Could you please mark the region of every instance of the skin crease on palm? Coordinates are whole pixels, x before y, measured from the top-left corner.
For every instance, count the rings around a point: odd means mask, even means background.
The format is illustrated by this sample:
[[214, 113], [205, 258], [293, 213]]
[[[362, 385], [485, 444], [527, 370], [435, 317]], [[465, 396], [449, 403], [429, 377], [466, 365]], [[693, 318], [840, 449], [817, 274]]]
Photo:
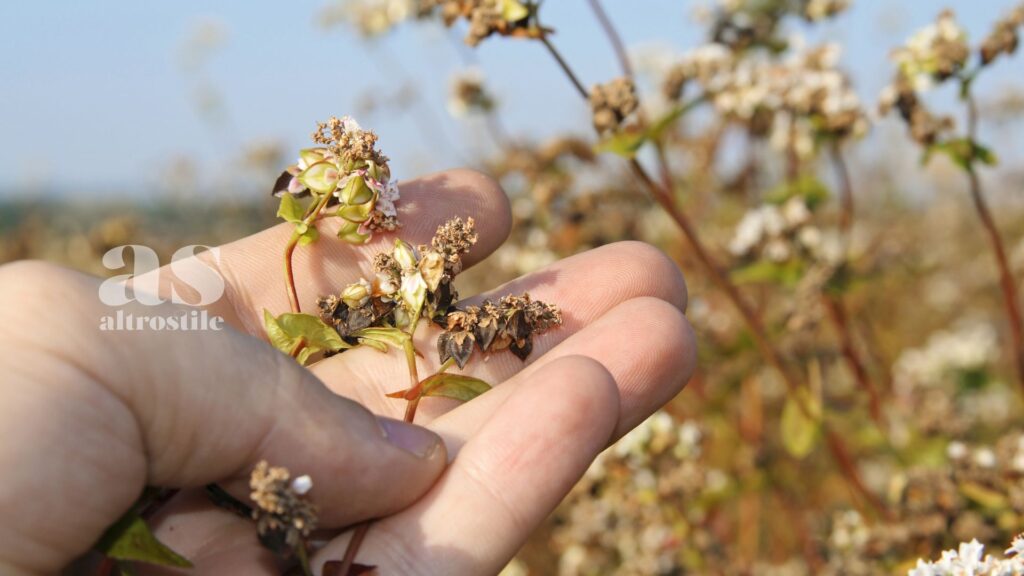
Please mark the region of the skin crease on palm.
[[[314, 479], [311, 497], [321, 510], [314, 569], [343, 556], [353, 523], [376, 517], [357, 559], [379, 567], [382, 574], [480, 575], [498, 572], [569, 490], [599, 452], [680, 392], [695, 368], [695, 337], [685, 318], [686, 287], [676, 265], [655, 249], [637, 242], [618, 243], [573, 256], [493, 290], [494, 295], [520, 291], [563, 308], [564, 326], [541, 335], [525, 364], [510, 354], [475, 355], [464, 371], [496, 385], [494, 389], [465, 405], [433, 398], [423, 401], [415, 421], [439, 435], [438, 448], [422, 459], [387, 443], [371, 413], [399, 419], [405, 405], [383, 394], [407, 386], [408, 376], [402, 355], [361, 348], [318, 362], [305, 371], [261, 341], [263, 308], [279, 313], [288, 309], [281, 271], [281, 253], [290, 231], [283, 224], [222, 247], [219, 268], [227, 284], [226, 295], [210, 309], [234, 327], [218, 333], [98, 333], [97, 280], [41, 263], [17, 263], [0, 267], [0, 435], [0, 463], [5, 471], [0, 500], [5, 517], [22, 520], [0, 524], [0, 573], [50, 574], [87, 548], [148, 483], [186, 488], [151, 520], [157, 536], [196, 564], [190, 574], [280, 574], [280, 564], [257, 542], [252, 522], [211, 506], [197, 488], [216, 480], [237, 496], [246, 498], [248, 473], [260, 458]], [[469, 267], [497, 249], [508, 235], [511, 217], [506, 197], [491, 179], [472, 171], [454, 170], [402, 183], [400, 237], [414, 244], [428, 242], [437, 226], [452, 216], [475, 217], [481, 238], [465, 260]], [[302, 309], [312, 311], [317, 295], [330, 293], [368, 273], [373, 254], [391, 244], [392, 235], [379, 235], [367, 246], [352, 246], [332, 239], [333, 222], [321, 221], [322, 241], [296, 251], [295, 272]], [[422, 325], [417, 337], [421, 375], [436, 371], [435, 328]], [[189, 290], [164, 272], [161, 289]], [[146, 568], [141, 574], [184, 574], [175, 570]]]

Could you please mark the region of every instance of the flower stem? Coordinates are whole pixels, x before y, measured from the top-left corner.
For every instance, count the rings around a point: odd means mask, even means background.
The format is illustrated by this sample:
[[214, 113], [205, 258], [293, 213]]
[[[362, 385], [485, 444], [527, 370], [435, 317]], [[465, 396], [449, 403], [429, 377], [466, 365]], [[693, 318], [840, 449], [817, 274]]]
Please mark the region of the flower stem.
[[[873, 420], [880, 428], [884, 425], [881, 409], [881, 400], [878, 390], [870, 376], [863, 358], [857, 348], [848, 316], [846, 305], [842, 296], [825, 292], [822, 296], [824, 306], [839, 340], [840, 353], [860, 388], [867, 394], [869, 402], [869, 411]], [[849, 254], [851, 230], [854, 216], [854, 199], [852, 182], [848, 168], [838, 143], [834, 141], [829, 148], [829, 154], [839, 182], [840, 200], [839, 230], [842, 244], [844, 265]]]
[[[987, 233], [999, 272], [1001, 289], [1011, 331], [1014, 362], [1020, 384], [1024, 387], [1024, 329], [1015, 280], [1010, 268], [1004, 245], [984, 195], [980, 179], [975, 169], [973, 155], [965, 169], [968, 177], [970, 194], [981, 222]], [[968, 123], [968, 138], [972, 147], [976, 144], [978, 113], [976, 101], [970, 91], [970, 86], [966, 85], [962, 93], [967, 109]]]
[[[301, 308], [298, 299], [293, 270], [293, 255], [301, 235], [297, 231], [293, 231], [284, 253], [284, 267], [287, 293], [289, 299], [290, 309], [292, 313], [301, 313]], [[314, 205], [312, 209], [301, 222], [307, 226], [315, 226], [314, 222], [317, 219], [332, 195], [324, 194]]]
[[623, 72], [626, 77], [633, 78], [634, 74], [628, 55], [627, 51], [621, 37], [615, 27], [613, 23], [603, 8], [599, 0], [589, 0], [590, 5], [612, 46]]
[[[359, 549], [373, 521], [369, 520], [362, 523], [356, 527], [352, 538], [349, 542], [338, 573], [343, 576], [347, 576], [354, 562]], [[410, 389], [414, 389], [420, 385], [416, 360], [416, 353], [412, 338], [419, 321], [419, 312], [412, 321], [408, 329], [409, 339], [404, 342], [403, 346], [410, 378]], [[419, 395], [407, 402], [404, 421], [410, 423], [414, 420], [420, 397]]]
[[[418, 374], [415, 351], [411, 338], [405, 342], [404, 348], [410, 380], [411, 387], [414, 388], [420, 385]], [[407, 422], [413, 422], [420, 399], [420, 395], [417, 394], [413, 399], [408, 401], [406, 408], [404, 419]], [[414, 330], [416, 326], [413, 326], [410, 331]]]
[[366, 536], [372, 521], [368, 520], [358, 525], [354, 530], [352, 538], [347, 546], [345, 554], [341, 561], [341, 564], [337, 573], [342, 576], [348, 576], [355, 561], [355, 557], [360, 547]]
[[579, 79], [557, 49], [554, 46], [547, 38], [546, 34], [542, 34], [539, 38], [551, 55], [554, 58], [573, 85], [581, 97], [585, 100], [590, 100], [586, 89]]

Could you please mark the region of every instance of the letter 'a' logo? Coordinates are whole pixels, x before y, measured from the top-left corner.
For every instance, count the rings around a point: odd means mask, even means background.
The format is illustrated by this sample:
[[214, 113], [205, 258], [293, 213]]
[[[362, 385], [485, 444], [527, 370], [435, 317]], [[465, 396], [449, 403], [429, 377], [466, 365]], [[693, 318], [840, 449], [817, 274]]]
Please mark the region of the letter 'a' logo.
[[[108, 306], [122, 306], [134, 301], [144, 305], [156, 306], [165, 302], [159, 295], [161, 269], [160, 271], [158, 254], [148, 246], [132, 244], [113, 248], [103, 255], [102, 264], [110, 270], [118, 270], [127, 267], [125, 253], [130, 247], [133, 257], [132, 270], [128, 273], [117, 275], [105, 280], [99, 288], [99, 299]], [[206, 306], [219, 300], [224, 293], [225, 283], [217, 268], [220, 262], [219, 249], [200, 245], [190, 245], [177, 250], [172, 256], [170, 270], [179, 282], [193, 289], [199, 300], [188, 301], [179, 293], [178, 284], [172, 283], [170, 289], [170, 301], [176, 304]], [[212, 264], [197, 257], [197, 249], [205, 249], [213, 259]]]

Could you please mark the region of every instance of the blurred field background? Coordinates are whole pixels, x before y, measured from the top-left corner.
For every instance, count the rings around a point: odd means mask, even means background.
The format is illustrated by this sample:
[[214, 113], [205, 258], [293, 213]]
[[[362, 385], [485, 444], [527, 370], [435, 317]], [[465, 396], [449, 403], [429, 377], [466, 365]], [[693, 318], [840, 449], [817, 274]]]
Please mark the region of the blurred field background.
[[[890, 2], [858, 0], [836, 17], [816, 24], [787, 18], [779, 33], [796, 44], [839, 43], [840, 61], [863, 105], [870, 131], [843, 147], [857, 200], [841, 290], [845, 314], [838, 325], [812, 261], [793, 267], [757, 268], [729, 249], [745, 216], [778, 193], [813, 187], [813, 227], [827, 239], [838, 228], [838, 178], [824, 153], [794, 160], [711, 110], [697, 111], [672, 132], [667, 147], [678, 200], [767, 326], [773, 342], [796, 366], [819, 419], [794, 417], [790, 393], [761, 357], [748, 331], [668, 217], [642, 190], [620, 157], [593, 154], [589, 111], [538, 42], [492, 37], [474, 49], [463, 44], [464, 27], [445, 28], [437, 19], [416, 19], [403, 1], [195, 2], [153, 5], [116, 0], [99, 7], [75, 2], [8, 3], [0, 8], [2, 82], [0, 101], [0, 262], [38, 257], [102, 275], [101, 256], [111, 247], [133, 243], [153, 246], [165, 258], [184, 244], [220, 244], [272, 225], [276, 205], [269, 188], [318, 120], [349, 113], [377, 133], [398, 179], [465, 164], [495, 175], [512, 199], [517, 222], [509, 244], [459, 280], [467, 294], [588, 248], [623, 239], [651, 241], [673, 257], [687, 274], [691, 298], [688, 316], [701, 337], [701, 368], [690, 387], [660, 413], [609, 451], [509, 568], [508, 574], [752, 574], [765, 575], [905, 573], [916, 561], [975, 538], [997, 554], [1024, 528], [1024, 419], [998, 274], [961, 170], [943, 156], [925, 165], [901, 121], [876, 113], [879, 93], [894, 76], [889, 53], [948, 6], [974, 42], [1017, 3], [1005, 1]], [[980, 117], [978, 137], [1000, 160], [978, 170], [1018, 283], [1024, 270], [1024, 153], [1020, 128], [1024, 110], [1024, 57], [1000, 59], [975, 85]], [[673, 62], [708, 40], [707, 16], [688, 2], [607, 0], [604, 5], [629, 49], [646, 115], [656, 117], [668, 107], [657, 95]], [[559, 48], [588, 86], [620, 76], [615, 55], [586, 0], [547, 1], [540, 8]], [[849, 462], [878, 505], [850, 486], [850, 471], [838, 464], [822, 420], [843, 440]], [[928, 104], [964, 120], [955, 89], [943, 88], [928, 95]], [[852, 352], [866, 372], [857, 377], [849, 365]], [[875, 407], [863, 388], [865, 377], [874, 389]], [[654, 163], [649, 149], [638, 158]]]

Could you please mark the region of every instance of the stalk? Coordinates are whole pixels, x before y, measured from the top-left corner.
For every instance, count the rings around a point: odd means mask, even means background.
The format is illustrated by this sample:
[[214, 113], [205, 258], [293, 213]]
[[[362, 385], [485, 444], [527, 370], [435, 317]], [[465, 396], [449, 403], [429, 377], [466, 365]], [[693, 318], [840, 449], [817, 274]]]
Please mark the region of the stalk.
[[[293, 258], [294, 252], [300, 238], [300, 234], [294, 230], [284, 252], [284, 267], [287, 293], [289, 299], [290, 309], [292, 313], [301, 313], [301, 307], [298, 300], [296, 286], [293, 271]], [[332, 195], [324, 194], [322, 198], [315, 203], [302, 222], [307, 226], [311, 226], [319, 216]]]
[[[965, 167], [969, 183], [969, 189], [976, 211], [988, 237], [998, 269], [1000, 278], [1000, 285], [1010, 327], [1015, 366], [1020, 384], [1024, 388], [1024, 327], [1017, 292], [1016, 281], [1011, 271], [1004, 245], [984, 195], [982, 186], [974, 165], [973, 156]], [[975, 145], [977, 132], [978, 116], [977, 104], [970, 90], [969, 79], [963, 85], [962, 96], [967, 108], [968, 125], [968, 138], [971, 146]]]

